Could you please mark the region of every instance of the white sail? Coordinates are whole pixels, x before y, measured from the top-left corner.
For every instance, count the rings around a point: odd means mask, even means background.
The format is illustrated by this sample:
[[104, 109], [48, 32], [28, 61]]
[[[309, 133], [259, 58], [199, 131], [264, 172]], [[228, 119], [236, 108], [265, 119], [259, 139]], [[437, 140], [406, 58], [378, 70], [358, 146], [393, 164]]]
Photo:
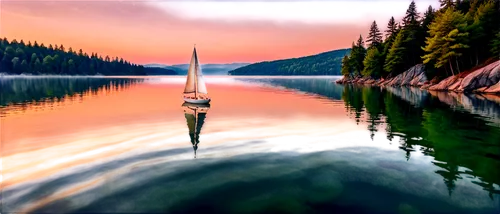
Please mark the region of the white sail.
[[196, 64], [196, 81], [197, 85], [196, 90], [197, 88], [197, 93], [208, 94], [205, 82], [203, 76], [201, 68], [198, 61], [197, 55], [195, 52]]
[[194, 49], [191, 61], [189, 67], [187, 75], [187, 79], [185, 87], [184, 93], [194, 93], [196, 90], [196, 84], [195, 80], [196, 76], [196, 71], [197, 63], [196, 50]]
[[[184, 94], [185, 92], [184, 101], [191, 103], [204, 104], [209, 103], [211, 99], [206, 95], [208, 94], [206, 86], [201, 69], [199, 64], [197, 55], [195, 47], [193, 53], [188, 72]], [[190, 94], [194, 92], [194, 97]], [[202, 94], [206, 94], [203, 96], [198, 96]]]

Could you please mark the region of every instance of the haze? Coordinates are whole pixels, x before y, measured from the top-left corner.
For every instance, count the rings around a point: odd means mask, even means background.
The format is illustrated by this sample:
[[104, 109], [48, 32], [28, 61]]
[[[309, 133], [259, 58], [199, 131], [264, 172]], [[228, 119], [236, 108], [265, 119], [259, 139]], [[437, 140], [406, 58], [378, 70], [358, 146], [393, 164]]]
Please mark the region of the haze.
[[[176, 64], [189, 62], [193, 45], [198, 47], [201, 63], [254, 62], [304, 56], [332, 50], [350, 47], [351, 43], [362, 33], [364, 38], [371, 23], [374, 19], [383, 31], [391, 15], [400, 20], [411, 0], [373, 1], [362, 0], [346, 1], [158, 1], [47, 1], [36, 0], [34, 1], [1, 1], [1, 37], [27, 41], [36, 41], [46, 44], [60, 44], [77, 50], [81, 48], [87, 53], [96, 52], [101, 55], [118, 56], [135, 63], [143, 64], [150, 63]], [[418, 10], [422, 13], [430, 4], [435, 8], [439, 2], [435, 0], [416, 0]]]

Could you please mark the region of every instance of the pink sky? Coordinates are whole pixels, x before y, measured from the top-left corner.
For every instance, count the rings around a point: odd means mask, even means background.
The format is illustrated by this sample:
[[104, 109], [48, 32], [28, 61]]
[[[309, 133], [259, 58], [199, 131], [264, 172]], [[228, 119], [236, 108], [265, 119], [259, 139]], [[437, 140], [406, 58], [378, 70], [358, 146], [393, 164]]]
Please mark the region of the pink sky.
[[[188, 63], [191, 55], [192, 47], [196, 43], [201, 63], [254, 62], [304, 56], [331, 50], [351, 47], [351, 43], [361, 34], [365, 35], [372, 21], [376, 19], [382, 31], [391, 15], [398, 18], [403, 15], [410, 1], [402, 0], [390, 0], [368, 1], [364, 0], [344, 1], [279, 1], [269, 2], [247, 1], [242, 2], [216, 1], [78, 1], [65, 0], [53, 1], [9, 1], [1, 2], [1, 37], [27, 41], [36, 41], [46, 44], [63, 44], [66, 48], [71, 47], [76, 50], [81, 48], [86, 52], [96, 52], [102, 55], [118, 56], [134, 63], [162, 63], [169, 64]], [[419, 11], [423, 11], [429, 4], [436, 5], [437, 0], [416, 1]]]

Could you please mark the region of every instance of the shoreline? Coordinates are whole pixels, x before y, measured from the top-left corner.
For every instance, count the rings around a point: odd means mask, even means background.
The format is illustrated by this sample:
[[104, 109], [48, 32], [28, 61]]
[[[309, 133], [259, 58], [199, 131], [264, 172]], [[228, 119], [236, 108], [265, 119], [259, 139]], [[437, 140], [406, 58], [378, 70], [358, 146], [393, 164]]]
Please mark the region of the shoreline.
[[355, 78], [343, 77], [334, 83], [345, 85], [347, 84], [358, 85], [367, 85], [384, 87], [388, 86], [397, 87], [410, 87], [417, 88], [431, 92], [450, 92], [468, 94], [468, 93], [477, 94], [484, 94], [498, 96], [500, 97], [500, 60], [495, 61], [471, 72], [465, 72], [452, 76], [451, 76], [439, 81], [428, 79], [425, 73], [425, 66], [422, 64], [415, 65], [406, 71], [394, 77], [385, 79], [384, 78], [376, 79], [369, 77], [353, 77]]
[[[14, 74], [10, 74], [0, 73], [0, 78], [13, 78], [36, 77], [73, 77], [78, 78], [83, 77], [87, 78], [88, 77], [102, 78], [115, 77], [119, 77], [123, 78], [130, 77], [184, 77], [188, 76], [184, 74], [168, 75], [44, 75], [46, 74], [40, 75], [30, 75]], [[224, 75], [203, 75], [204, 78], [218, 77], [231, 78], [306, 78], [304, 79], [311, 78], [340, 79], [343, 77], [340, 75]]]
[[434, 84], [428, 83], [421, 85], [386, 85], [388, 81], [383, 79], [374, 79], [354, 78], [356, 79], [346, 81], [342, 79], [337, 80], [332, 82], [342, 85], [349, 85], [370, 86], [374, 86], [385, 87], [389, 86], [394, 87], [399, 87], [414, 88], [425, 91], [432, 92], [443, 92], [463, 94], [487, 95], [492, 96], [498, 96], [500, 99], [500, 91], [491, 92], [489, 91], [474, 90], [468, 91], [464, 91], [445, 89], [428, 89], [439, 84]]

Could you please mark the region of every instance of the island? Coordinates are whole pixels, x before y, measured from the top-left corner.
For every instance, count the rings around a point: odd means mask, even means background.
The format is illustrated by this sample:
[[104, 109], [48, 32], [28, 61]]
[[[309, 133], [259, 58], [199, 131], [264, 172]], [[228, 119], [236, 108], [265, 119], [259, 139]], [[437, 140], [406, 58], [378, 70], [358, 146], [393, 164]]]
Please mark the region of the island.
[[461, 1], [441, 0], [440, 8], [436, 10], [430, 6], [421, 17], [417, 11], [415, 2], [411, 2], [402, 21], [398, 24], [393, 17], [389, 20], [384, 40], [375, 20], [371, 25], [366, 41], [366, 45], [361, 35], [352, 45], [351, 54], [343, 57], [341, 70], [343, 77], [336, 83], [347, 84], [364, 84], [382, 86], [413, 86], [428, 90], [443, 91], [490, 93], [500, 93], [500, 18], [500, 0], [481, 0]]
[[17, 41], [15, 38], [10, 41], [6, 38], [0, 39], [0, 74], [17, 75], [100, 75], [109, 76], [126, 75], [130, 76], [139, 75], [173, 75], [177, 74], [175, 71], [163, 68], [147, 68], [142, 65], [134, 64], [127, 61], [122, 58], [105, 56], [101, 56], [96, 53], [87, 54], [80, 48], [77, 53], [71, 47], [67, 49], [62, 45], [53, 45], [51, 44], [47, 47], [42, 43], [28, 41], [26, 44], [23, 40]]

